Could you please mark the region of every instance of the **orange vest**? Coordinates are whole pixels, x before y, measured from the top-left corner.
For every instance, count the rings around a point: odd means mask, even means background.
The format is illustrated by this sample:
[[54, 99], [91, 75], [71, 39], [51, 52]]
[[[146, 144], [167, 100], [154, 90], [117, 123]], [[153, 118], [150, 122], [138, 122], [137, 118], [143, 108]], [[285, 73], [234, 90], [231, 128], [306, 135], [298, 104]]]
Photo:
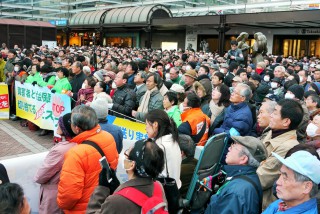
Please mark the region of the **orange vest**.
[[210, 123], [210, 118], [206, 115], [204, 114], [200, 108], [192, 108], [182, 113], [181, 116], [182, 122], [187, 122], [189, 123], [191, 128], [191, 132], [193, 136], [197, 135], [201, 130], [204, 124], [204, 121], [206, 121], [206, 127], [205, 132], [200, 140], [197, 145], [199, 146], [203, 146], [205, 145], [208, 138], [208, 135]]
[[58, 187], [58, 193], [57, 202], [60, 208], [67, 214], [73, 213], [74, 214], [84, 214], [91, 195], [98, 184], [99, 175], [101, 168], [99, 161], [101, 157], [100, 153], [95, 148], [90, 145], [82, 144], [82, 142], [87, 140], [95, 142], [103, 151], [111, 168], [116, 169], [118, 162], [118, 154], [115, 141], [111, 134], [101, 129], [100, 124], [91, 130], [83, 132], [78, 135], [69, 141], [79, 144], [71, 149], [66, 153], [63, 166], [61, 171], [60, 180]]

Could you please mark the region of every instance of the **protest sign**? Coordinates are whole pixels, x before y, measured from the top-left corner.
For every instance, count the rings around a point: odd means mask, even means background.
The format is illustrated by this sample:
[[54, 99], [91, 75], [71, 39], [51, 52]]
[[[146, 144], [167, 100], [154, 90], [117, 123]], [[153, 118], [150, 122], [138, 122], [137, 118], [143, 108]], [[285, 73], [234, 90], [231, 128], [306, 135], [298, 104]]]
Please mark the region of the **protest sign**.
[[4, 84], [5, 83], [0, 83], [0, 119], [9, 119], [9, 100], [8, 89], [8, 85]]
[[22, 84], [16, 80], [15, 84], [16, 106], [16, 114], [17, 116], [28, 120], [40, 127], [41, 129], [52, 130], [56, 131], [58, 121], [59, 117], [71, 112], [71, 102], [70, 97], [64, 94], [53, 93], [46, 87], [40, 87], [36, 85], [34, 86], [28, 83]]

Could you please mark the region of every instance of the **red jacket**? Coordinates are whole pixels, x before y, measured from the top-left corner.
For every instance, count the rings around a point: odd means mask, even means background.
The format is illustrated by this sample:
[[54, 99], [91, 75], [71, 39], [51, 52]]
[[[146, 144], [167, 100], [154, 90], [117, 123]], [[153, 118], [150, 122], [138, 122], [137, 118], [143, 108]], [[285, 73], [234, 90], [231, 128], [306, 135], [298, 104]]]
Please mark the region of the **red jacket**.
[[187, 122], [190, 124], [191, 130], [192, 135], [197, 135], [201, 130], [203, 126], [205, 119], [206, 121], [206, 128], [205, 132], [197, 145], [200, 146], [204, 146], [208, 138], [208, 135], [210, 123], [210, 118], [206, 115], [204, 114], [200, 108], [192, 108], [186, 111], [181, 114], [182, 124], [183, 122]]
[[111, 134], [101, 129], [100, 125], [98, 125], [91, 130], [87, 131], [81, 133], [70, 141], [79, 144], [79, 145], [72, 148], [66, 154], [60, 177], [57, 200], [58, 205], [66, 214], [71, 213], [81, 214], [86, 212], [87, 205], [91, 195], [98, 184], [98, 180], [101, 169], [99, 162], [101, 155], [94, 147], [86, 144], [81, 144], [82, 142], [87, 140], [95, 142], [103, 151], [111, 168], [116, 169], [118, 162], [118, 154], [115, 141]]

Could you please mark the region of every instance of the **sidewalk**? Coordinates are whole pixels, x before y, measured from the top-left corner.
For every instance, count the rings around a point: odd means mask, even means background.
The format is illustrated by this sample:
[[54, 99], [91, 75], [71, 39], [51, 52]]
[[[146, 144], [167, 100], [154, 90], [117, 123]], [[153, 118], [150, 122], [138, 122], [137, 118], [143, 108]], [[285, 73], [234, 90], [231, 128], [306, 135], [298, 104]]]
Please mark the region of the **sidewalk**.
[[26, 127], [20, 127], [20, 120], [18, 121], [4, 120], [0, 120], [0, 160], [12, 158], [19, 156], [23, 156], [42, 152], [47, 151], [53, 146], [53, 138], [52, 134], [45, 136], [37, 136], [40, 131], [32, 132]]

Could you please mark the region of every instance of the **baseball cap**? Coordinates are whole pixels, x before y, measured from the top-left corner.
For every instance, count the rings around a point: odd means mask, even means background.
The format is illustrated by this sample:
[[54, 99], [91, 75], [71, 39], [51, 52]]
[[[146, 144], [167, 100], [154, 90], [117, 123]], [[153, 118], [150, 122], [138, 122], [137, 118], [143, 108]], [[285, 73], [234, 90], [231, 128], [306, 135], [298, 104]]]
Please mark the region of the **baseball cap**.
[[256, 160], [260, 162], [266, 159], [267, 157], [267, 151], [265, 147], [261, 141], [255, 137], [249, 136], [232, 136], [232, 139], [236, 142], [242, 145], [248, 149], [250, 153]]
[[272, 155], [276, 157], [280, 162], [292, 170], [301, 174], [311, 179], [314, 183], [319, 184], [320, 182], [320, 162], [317, 158], [317, 157], [306, 151], [297, 151], [290, 156], [285, 159], [279, 155], [273, 152], [272, 151]]

